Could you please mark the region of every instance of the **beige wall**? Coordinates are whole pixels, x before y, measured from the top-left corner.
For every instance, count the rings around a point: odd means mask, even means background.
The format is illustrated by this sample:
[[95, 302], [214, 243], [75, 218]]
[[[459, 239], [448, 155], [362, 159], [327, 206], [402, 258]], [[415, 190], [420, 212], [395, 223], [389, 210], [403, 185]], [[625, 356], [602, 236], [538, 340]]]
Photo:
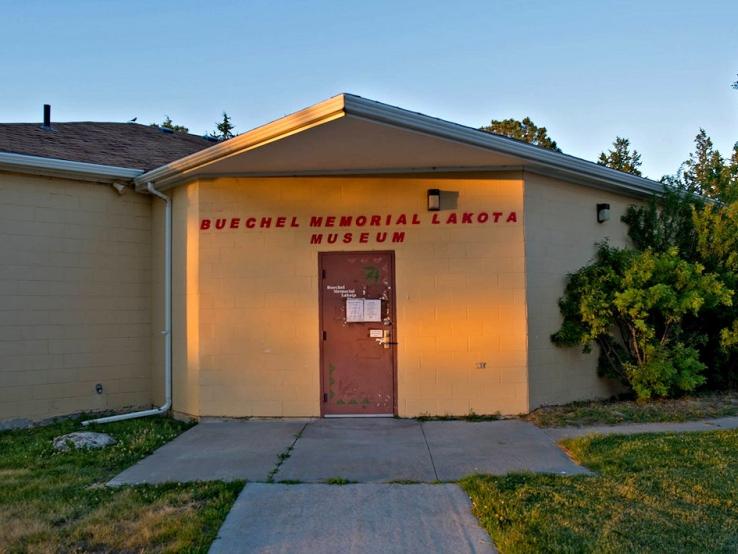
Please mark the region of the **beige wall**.
[[[150, 314], [151, 286], [151, 198], [130, 192], [120, 197], [110, 186], [43, 177], [0, 174], [0, 421], [20, 418], [35, 419], [87, 410], [98, 410], [150, 404], [150, 369], [151, 337]], [[94, 391], [97, 383], [103, 384], [104, 393], [99, 395]]]
[[[558, 330], [561, 322], [558, 301], [563, 292], [567, 276], [589, 262], [596, 252], [595, 243], [608, 238], [611, 245], [622, 246], [627, 244], [627, 226], [619, 220], [629, 205], [635, 204], [636, 200], [626, 197], [529, 173], [525, 173], [525, 219], [528, 313], [530, 400], [531, 410], [541, 405], [566, 403], [571, 401], [610, 396], [619, 390], [614, 382], [596, 377], [597, 351], [584, 355], [579, 348], [558, 348], [551, 343], [550, 335]], [[601, 224], [596, 221], [596, 204], [605, 202], [611, 205], [610, 221]]]
[[[392, 250], [396, 251], [398, 368], [398, 410], [403, 417], [422, 414], [517, 413], [528, 410], [522, 182], [518, 173], [486, 177], [265, 178], [208, 180], [177, 188], [175, 195], [175, 281], [174, 410], [188, 414], [219, 416], [314, 416], [319, 414], [319, 342], [317, 252], [334, 250]], [[422, 225], [335, 229], [347, 233], [406, 230], [404, 243], [362, 243], [310, 245], [311, 234], [332, 230], [309, 228], [309, 216], [393, 214], [420, 214]], [[517, 212], [517, 223], [432, 225], [425, 204], [428, 187], [458, 193], [457, 212]], [[299, 217], [300, 228], [244, 229], [244, 219], [251, 217]], [[200, 218], [235, 218], [242, 218], [238, 229], [199, 231]], [[486, 362], [486, 369], [476, 369], [476, 362]]]

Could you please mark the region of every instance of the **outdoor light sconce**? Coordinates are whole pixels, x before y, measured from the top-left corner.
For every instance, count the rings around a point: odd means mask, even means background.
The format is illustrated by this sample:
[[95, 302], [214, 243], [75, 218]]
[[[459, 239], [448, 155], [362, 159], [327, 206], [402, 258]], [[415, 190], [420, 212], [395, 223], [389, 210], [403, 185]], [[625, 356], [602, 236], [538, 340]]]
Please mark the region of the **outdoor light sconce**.
[[440, 189], [428, 189], [427, 194], [427, 207], [428, 211], [440, 211]]
[[599, 203], [596, 205], [597, 215], [597, 222], [602, 223], [608, 221], [610, 218], [610, 204], [606, 203]]

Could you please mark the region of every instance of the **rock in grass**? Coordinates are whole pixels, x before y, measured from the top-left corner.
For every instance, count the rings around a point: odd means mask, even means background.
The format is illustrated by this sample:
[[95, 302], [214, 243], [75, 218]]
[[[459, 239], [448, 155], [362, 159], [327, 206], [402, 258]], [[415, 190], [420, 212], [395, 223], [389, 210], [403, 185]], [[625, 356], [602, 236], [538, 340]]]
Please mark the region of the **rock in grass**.
[[109, 435], [104, 433], [90, 432], [74, 432], [54, 438], [53, 443], [54, 449], [65, 452], [74, 449], [99, 449], [116, 443], [115, 439]]

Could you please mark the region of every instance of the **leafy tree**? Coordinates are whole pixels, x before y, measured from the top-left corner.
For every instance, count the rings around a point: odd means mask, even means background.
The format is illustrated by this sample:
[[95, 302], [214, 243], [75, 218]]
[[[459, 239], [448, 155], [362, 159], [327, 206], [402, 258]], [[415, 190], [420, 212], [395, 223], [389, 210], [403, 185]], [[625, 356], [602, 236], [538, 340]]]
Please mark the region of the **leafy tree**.
[[727, 203], [738, 199], [738, 142], [734, 146], [730, 157], [726, 160], [716, 148], [704, 129], [701, 129], [695, 138], [695, 150], [679, 169], [676, 175], [662, 179], [675, 187], [710, 198], [716, 199]]
[[489, 125], [481, 127], [480, 130], [491, 133], [505, 136], [555, 151], [560, 152], [555, 141], [550, 138], [545, 127], [538, 127], [528, 116], [521, 121], [511, 118], [503, 120], [492, 120]]
[[703, 265], [682, 259], [675, 247], [662, 252], [610, 248], [607, 244], [600, 244], [595, 261], [570, 276], [560, 306], [564, 319], [560, 330], [551, 337], [554, 343], [561, 346], [582, 346], [587, 353], [595, 342], [600, 348], [599, 370], [602, 374], [618, 378], [631, 387], [639, 399], [663, 397], [693, 390], [706, 380], [702, 374], [705, 367], [693, 345], [685, 341], [683, 321], [687, 315], [697, 316], [703, 309], [731, 304], [733, 292], [724, 285], [717, 275], [704, 272]]
[[629, 206], [621, 220], [628, 225], [628, 234], [634, 247], [640, 250], [652, 249], [658, 252], [666, 251], [671, 247], [677, 247], [681, 255], [687, 259], [695, 260], [697, 238], [692, 217], [695, 209], [700, 210], [704, 205], [704, 201], [701, 197], [686, 190], [678, 183], [674, 183], [667, 178], [662, 195], [652, 196], [646, 204]]
[[[701, 264], [707, 271], [717, 274], [729, 290], [738, 291], [738, 202], [727, 204], [705, 202], [703, 198], [680, 188], [667, 187], [663, 196], [652, 198], [647, 205], [630, 207], [622, 218], [629, 226], [628, 234], [634, 246], [641, 250], [665, 251], [672, 247], [678, 247], [682, 259]], [[719, 389], [738, 386], [738, 300], [730, 305], [721, 305], [701, 310], [698, 316], [688, 315], [683, 320], [683, 332], [689, 343], [698, 349], [701, 361], [707, 365], [705, 373], [709, 387]]]
[[697, 191], [706, 196], [713, 198], [719, 198], [726, 187], [725, 179], [727, 175], [724, 161], [718, 150], [714, 146], [712, 141], [703, 128], [701, 129], [695, 139], [695, 151], [684, 164], [682, 173], [684, 182], [687, 188]]
[[171, 130], [175, 132], [189, 133], [189, 129], [186, 127], [181, 125], [175, 124], [170, 117], [166, 115], [164, 120], [161, 124], [153, 123], [150, 125]]
[[210, 132], [210, 137], [214, 138], [220, 141], [223, 141], [235, 137], [233, 131], [235, 127], [232, 123], [230, 116], [224, 111], [223, 114], [223, 118], [220, 122], [216, 124], [216, 131]]
[[613, 148], [606, 153], [602, 152], [597, 162], [600, 165], [606, 166], [614, 169], [639, 176], [641, 176], [641, 172], [638, 168], [642, 165], [641, 156], [635, 149], [631, 151], [629, 139], [617, 136], [613, 144]]
[[[697, 259], [711, 271], [719, 275], [722, 281], [732, 290], [738, 290], [738, 201], [728, 205], [710, 204], [699, 210], [693, 209], [693, 219], [697, 240], [696, 249]], [[702, 334], [704, 338], [702, 342], [702, 357], [710, 369], [708, 376], [711, 385], [716, 388], [738, 387], [738, 300], [734, 305], [717, 307], [704, 313], [703, 317], [688, 322], [687, 331], [695, 335]]]

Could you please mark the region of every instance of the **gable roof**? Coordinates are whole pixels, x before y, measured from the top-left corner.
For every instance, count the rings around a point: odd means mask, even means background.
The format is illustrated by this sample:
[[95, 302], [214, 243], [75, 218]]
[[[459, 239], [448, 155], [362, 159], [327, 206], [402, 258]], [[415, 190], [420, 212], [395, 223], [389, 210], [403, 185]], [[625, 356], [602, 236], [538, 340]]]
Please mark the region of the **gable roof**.
[[637, 196], [646, 196], [664, 190], [659, 182], [611, 169], [592, 162], [505, 137], [349, 94], [341, 94], [242, 134], [234, 138], [142, 174], [134, 180], [141, 189], [150, 181], [162, 190], [194, 179], [221, 176], [255, 176], [405, 173], [434, 173], [462, 171], [493, 171], [517, 169], [538, 173], [594, 187]]
[[184, 133], [164, 132], [159, 127], [130, 123], [98, 122], [71, 122], [67, 123], [53, 123], [49, 130], [36, 123], [0, 123], [0, 152], [85, 163], [134, 169], [146, 171], [212, 146], [213, 142], [200, 136]]

